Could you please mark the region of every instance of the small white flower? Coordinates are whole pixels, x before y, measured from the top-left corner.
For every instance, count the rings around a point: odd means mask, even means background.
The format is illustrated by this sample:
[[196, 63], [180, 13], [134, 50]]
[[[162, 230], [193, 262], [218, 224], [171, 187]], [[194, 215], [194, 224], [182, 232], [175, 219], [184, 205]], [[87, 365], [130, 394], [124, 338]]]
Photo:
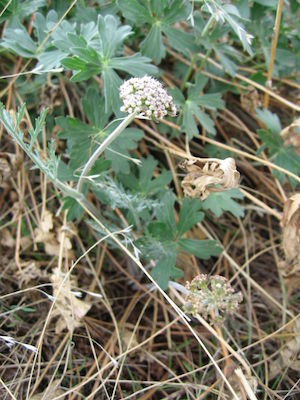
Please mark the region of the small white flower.
[[123, 106], [121, 107], [121, 111], [131, 114], [135, 112], [139, 113], [139, 115], [154, 119], [162, 118], [168, 115], [172, 116], [176, 116], [176, 107], [171, 96], [170, 97], [160, 82], [153, 78], [148, 76], [145, 76], [141, 78], [131, 78], [123, 83], [120, 88], [120, 96], [123, 102]]

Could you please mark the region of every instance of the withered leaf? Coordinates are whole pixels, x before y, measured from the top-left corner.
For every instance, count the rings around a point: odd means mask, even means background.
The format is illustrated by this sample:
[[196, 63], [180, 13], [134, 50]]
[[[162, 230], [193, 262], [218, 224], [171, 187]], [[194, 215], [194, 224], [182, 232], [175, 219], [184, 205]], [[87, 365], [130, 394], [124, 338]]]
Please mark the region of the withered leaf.
[[51, 278], [53, 286], [53, 296], [56, 300], [55, 304], [56, 306], [56, 311], [54, 312], [54, 316], [60, 316], [56, 323], [56, 328], [55, 330], [57, 334], [61, 332], [67, 327], [69, 331], [72, 334], [75, 328], [80, 327], [82, 318], [86, 315], [89, 310], [91, 305], [77, 298], [72, 291], [72, 287], [76, 286], [76, 280], [74, 277], [70, 278], [68, 275], [57, 268], [53, 270]]
[[196, 198], [205, 199], [213, 192], [218, 192], [237, 187], [239, 183], [240, 174], [236, 169], [235, 159], [231, 158], [227, 158], [223, 160], [209, 161], [205, 162], [198, 160], [187, 160], [180, 164], [180, 167], [188, 173], [182, 181], [182, 186], [185, 196]]
[[282, 237], [282, 243], [285, 256], [285, 261], [280, 263], [279, 268], [286, 284], [291, 288], [298, 287], [300, 280], [300, 193], [297, 193], [292, 196], [285, 202], [281, 224], [283, 228]]
[[[53, 214], [47, 210], [45, 210], [42, 216], [42, 218], [39, 226], [34, 230], [35, 238], [34, 238], [36, 243], [43, 243], [45, 247], [45, 251], [48, 255], [55, 256], [59, 256], [62, 239], [62, 230], [59, 222], [56, 218], [54, 222]], [[73, 234], [71, 229], [67, 229], [69, 230], [65, 230], [64, 240], [63, 241], [64, 255], [69, 258], [74, 258], [74, 255], [72, 251], [72, 243], [70, 237]]]

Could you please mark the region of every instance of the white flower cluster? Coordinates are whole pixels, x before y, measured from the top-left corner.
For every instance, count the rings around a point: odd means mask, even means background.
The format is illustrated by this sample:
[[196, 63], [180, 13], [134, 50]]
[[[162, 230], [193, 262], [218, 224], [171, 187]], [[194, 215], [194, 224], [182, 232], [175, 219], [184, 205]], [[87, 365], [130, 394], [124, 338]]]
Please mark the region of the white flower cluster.
[[235, 312], [243, 298], [241, 292], [235, 293], [235, 292], [230, 283], [225, 277], [217, 275], [213, 276], [209, 276], [204, 274], [200, 274], [194, 278], [191, 282], [187, 282], [186, 287], [188, 291], [185, 307], [186, 311], [194, 315], [198, 313], [203, 315], [205, 318], [209, 318], [212, 323], [221, 325], [224, 321], [227, 315]]
[[120, 87], [120, 96], [124, 104], [121, 108], [121, 112], [126, 112], [130, 114], [137, 112], [140, 116], [144, 116], [153, 119], [157, 119], [162, 118], [167, 115], [174, 116], [176, 115], [176, 107], [171, 96], [170, 97], [160, 82], [153, 78], [148, 76], [145, 76], [141, 78], [132, 78], [124, 82]]

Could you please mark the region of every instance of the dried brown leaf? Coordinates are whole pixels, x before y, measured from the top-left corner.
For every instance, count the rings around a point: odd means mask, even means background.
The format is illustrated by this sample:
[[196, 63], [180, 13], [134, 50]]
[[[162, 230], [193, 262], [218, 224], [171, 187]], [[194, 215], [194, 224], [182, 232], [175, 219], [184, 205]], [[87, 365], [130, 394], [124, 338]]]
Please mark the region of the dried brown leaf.
[[75, 328], [80, 327], [82, 318], [86, 315], [89, 310], [91, 305], [77, 298], [72, 291], [72, 286], [76, 286], [76, 281], [74, 277], [72, 279], [65, 273], [56, 268], [53, 271], [51, 278], [53, 286], [53, 295], [56, 300], [55, 304], [56, 306], [56, 311], [54, 315], [62, 317], [57, 320], [55, 330], [57, 334], [61, 332], [67, 327], [69, 331], [72, 334]]
[[46, 279], [48, 278], [48, 274], [46, 270], [41, 269], [35, 262], [30, 262], [24, 265], [25, 264], [23, 264], [21, 269], [16, 272], [16, 273], [18, 280], [19, 287], [22, 287], [25, 283], [25, 285], [34, 280], [43, 278]]
[[[53, 214], [47, 210], [43, 214], [40, 225], [34, 230], [35, 238], [35, 243], [43, 243], [45, 247], [45, 251], [48, 255], [55, 256], [59, 256], [62, 239], [63, 238], [61, 226], [58, 226], [59, 223], [57, 219], [54, 222]], [[74, 253], [71, 251], [72, 247], [71, 237], [73, 233], [71, 229], [65, 230], [64, 233], [63, 247], [64, 249], [64, 255], [69, 258], [74, 258]], [[54, 229], [54, 225], [57, 227]]]
[[281, 225], [283, 227], [282, 238], [282, 243], [285, 256], [285, 261], [280, 263], [279, 268], [286, 284], [291, 288], [298, 287], [300, 280], [300, 193], [296, 193], [287, 200], [284, 206], [283, 215]]
[[236, 168], [235, 160], [232, 158], [227, 158], [223, 160], [203, 162], [196, 160], [187, 160], [180, 165], [187, 173], [182, 182], [182, 186], [185, 196], [196, 198], [206, 199], [211, 192], [218, 192], [237, 187], [239, 183], [239, 179], [240, 175]]

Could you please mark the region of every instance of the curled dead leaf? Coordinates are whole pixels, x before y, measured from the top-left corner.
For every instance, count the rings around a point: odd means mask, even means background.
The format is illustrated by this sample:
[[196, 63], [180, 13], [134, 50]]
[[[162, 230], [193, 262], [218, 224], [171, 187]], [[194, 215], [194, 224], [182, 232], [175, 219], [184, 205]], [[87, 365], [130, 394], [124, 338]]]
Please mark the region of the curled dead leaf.
[[75, 328], [80, 327], [82, 318], [86, 315], [89, 310], [91, 305], [77, 298], [72, 290], [72, 285], [73, 287], [77, 286], [76, 284], [76, 280], [74, 277], [66, 276], [68, 275], [57, 268], [53, 270], [51, 278], [53, 286], [53, 296], [55, 299], [56, 311], [54, 312], [54, 316], [60, 316], [57, 321], [55, 330], [57, 334], [62, 332], [67, 327], [69, 331], [72, 334]]
[[[55, 256], [59, 256], [61, 244], [63, 245], [64, 251], [64, 255], [69, 258], [74, 258], [74, 254], [72, 251], [72, 245], [71, 238], [74, 233], [71, 229], [66, 229], [60, 226], [60, 222], [56, 219], [54, 220], [53, 214], [47, 210], [45, 210], [42, 216], [40, 224], [34, 231], [36, 243], [43, 243], [45, 247], [45, 251], [48, 255]], [[64, 229], [64, 235], [61, 234]]]
[[207, 198], [211, 192], [218, 192], [238, 187], [240, 175], [236, 168], [235, 160], [232, 158], [227, 158], [223, 160], [202, 162], [198, 160], [187, 160], [180, 164], [180, 167], [188, 173], [182, 181], [182, 186], [185, 196], [196, 198], [198, 197], [203, 200]]
[[35, 280], [46, 279], [48, 280], [48, 275], [47, 271], [42, 269], [36, 262], [28, 262], [27, 264], [23, 264], [21, 269], [16, 272], [16, 273], [18, 280], [19, 287], [21, 287]]
[[300, 279], [300, 193], [296, 193], [287, 200], [284, 205], [283, 215], [281, 225], [283, 229], [282, 236], [282, 243], [285, 256], [285, 261], [281, 262], [279, 266], [279, 270], [286, 284], [291, 288], [299, 287]]

